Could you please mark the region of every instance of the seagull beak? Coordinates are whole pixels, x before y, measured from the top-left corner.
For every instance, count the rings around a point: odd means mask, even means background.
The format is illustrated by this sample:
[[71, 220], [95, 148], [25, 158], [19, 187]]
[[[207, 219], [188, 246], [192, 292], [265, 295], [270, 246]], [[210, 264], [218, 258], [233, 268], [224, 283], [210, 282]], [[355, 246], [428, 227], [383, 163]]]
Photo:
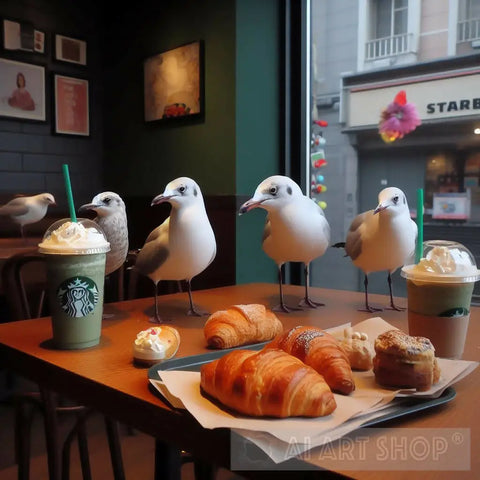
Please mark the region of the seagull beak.
[[376, 208], [373, 213], [376, 214], [388, 208], [389, 205], [385, 205], [381, 203], [376, 207]]
[[79, 213], [82, 212], [92, 210], [96, 210], [99, 206], [99, 205], [91, 203], [89, 204], [85, 204], [79, 207], [78, 211]]
[[157, 205], [166, 202], [167, 202], [175, 195], [170, 195], [160, 194], [153, 199], [151, 203], [151, 206]]
[[241, 215], [255, 208], [260, 207], [264, 200], [258, 200], [250, 199], [241, 206], [239, 210], [239, 215]]

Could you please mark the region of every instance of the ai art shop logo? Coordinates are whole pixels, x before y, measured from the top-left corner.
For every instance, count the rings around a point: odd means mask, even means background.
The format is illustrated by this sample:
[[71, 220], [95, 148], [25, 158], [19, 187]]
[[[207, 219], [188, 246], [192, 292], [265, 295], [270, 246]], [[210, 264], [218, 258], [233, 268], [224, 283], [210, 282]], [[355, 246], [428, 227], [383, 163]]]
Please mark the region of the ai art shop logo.
[[63, 310], [65, 311], [68, 316], [79, 318], [84, 317], [93, 311], [98, 301], [98, 290], [97, 286], [93, 280], [87, 277], [74, 277], [66, 280], [61, 284], [57, 290], [57, 297]]

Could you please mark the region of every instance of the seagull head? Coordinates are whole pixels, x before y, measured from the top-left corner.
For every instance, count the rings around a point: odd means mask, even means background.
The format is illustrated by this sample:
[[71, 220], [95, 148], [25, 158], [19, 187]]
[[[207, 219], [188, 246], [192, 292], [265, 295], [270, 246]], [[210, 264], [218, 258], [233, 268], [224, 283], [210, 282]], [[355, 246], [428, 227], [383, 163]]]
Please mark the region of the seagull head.
[[173, 207], [177, 207], [189, 205], [199, 201], [203, 201], [203, 197], [200, 188], [196, 182], [190, 178], [186, 177], [180, 177], [167, 184], [167, 185], [163, 193], [155, 197], [152, 201], [151, 206], [160, 204], [168, 201]]
[[43, 193], [37, 196], [39, 197], [40, 202], [48, 206], [51, 205], [56, 205], [55, 199], [53, 195], [49, 193]]
[[379, 205], [375, 208], [374, 213], [375, 214], [385, 211], [387, 211], [389, 215], [394, 215], [409, 212], [406, 196], [401, 189], [394, 187], [389, 187], [384, 189], [378, 194]]
[[255, 208], [262, 208], [268, 211], [278, 209], [295, 199], [304, 196], [299, 186], [291, 179], [285, 176], [276, 175], [269, 177], [260, 183], [255, 191], [254, 196], [242, 205], [239, 210], [239, 214], [245, 213]]
[[125, 205], [121, 197], [116, 193], [107, 191], [98, 194], [93, 198], [91, 203], [82, 205], [79, 209], [79, 212], [90, 210], [95, 211], [99, 217], [106, 217], [118, 212], [125, 212]]

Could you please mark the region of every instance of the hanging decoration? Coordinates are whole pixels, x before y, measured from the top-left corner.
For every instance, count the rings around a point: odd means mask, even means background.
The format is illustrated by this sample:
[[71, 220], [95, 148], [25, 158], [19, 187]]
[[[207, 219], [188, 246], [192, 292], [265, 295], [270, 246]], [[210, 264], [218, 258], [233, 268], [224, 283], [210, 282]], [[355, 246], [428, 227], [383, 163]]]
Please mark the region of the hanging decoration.
[[411, 102], [407, 102], [406, 93], [403, 89], [397, 94], [392, 102], [382, 111], [379, 126], [379, 133], [382, 139], [387, 143], [391, 143], [398, 139], [402, 138], [407, 134], [415, 130], [421, 123], [419, 115], [415, 105]]
[[323, 174], [320, 170], [328, 164], [325, 158], [325, 154], [324, 147], [326, 142], [321, 129], [328, 126], [328, 122], [321, 120], [314, 120], [313, 125], [311, 139], [311, 197], [322, 209], [326, 209], [327, 203], [320, 197], [327, 191], [327, 187], [325, 183], [325, 178]]

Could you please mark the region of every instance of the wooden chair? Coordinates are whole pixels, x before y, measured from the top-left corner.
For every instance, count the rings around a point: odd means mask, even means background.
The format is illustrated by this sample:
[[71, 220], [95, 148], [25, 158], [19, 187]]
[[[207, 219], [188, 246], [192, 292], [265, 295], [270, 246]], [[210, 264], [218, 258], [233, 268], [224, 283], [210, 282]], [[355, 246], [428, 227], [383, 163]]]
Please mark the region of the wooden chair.
[[[77, 437], [82, 471], [84, 480], [91, 479], [91, 475], [86, 428], [86, 422], [91, 410], [81, 405], [70, 403], [45, 389], [39, 391], [22, 392], [14, 394], [15, 408], [15, 448], [18, 467], [18, 479], [25, 480], [29, 478], [30, 453], [30, 429], [35, 412], [40, 412], [44, 414], [45, 430], [50, 478], [58, 478], [61, 469], [62, 480], [68, 479], [70, 470], [70, 451], [73, 440]], [[48, 303], [46, 299], [46, 264], [44, 256], [33, 250], [30, 252], [17, 254], [7, 259], [2, 269], [2, 283], [10, 313], [10, 321], [35, 318], [48, 315]], [[106, 426], [113, 471], [115, 480], [125, 479], [117, 423], [105, 416]], [[60, 459], [59, 417], [66, 414], [75, 415], [75, 424], [64, 440]]]

